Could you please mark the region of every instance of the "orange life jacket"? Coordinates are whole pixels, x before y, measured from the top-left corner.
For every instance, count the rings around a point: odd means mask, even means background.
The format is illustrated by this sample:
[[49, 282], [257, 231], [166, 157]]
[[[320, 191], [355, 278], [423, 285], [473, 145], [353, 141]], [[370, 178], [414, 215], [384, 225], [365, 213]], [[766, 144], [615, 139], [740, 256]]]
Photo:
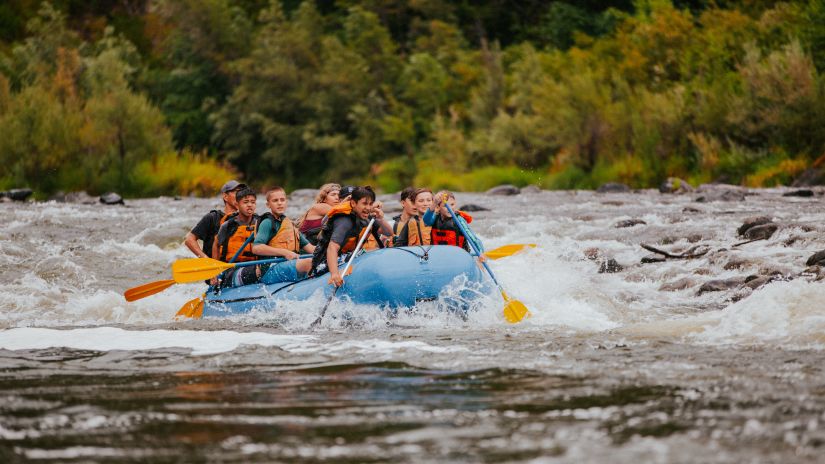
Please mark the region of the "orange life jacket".
[[407, 244], [408, 246], [429, 245], [432, 243], [431, 227], [426, 226], [420, 218], [416, 216], [410, 219], [407, 224], [408, 230], [408, 239]]
[[[378, 245], [370, 231], [361, 224], [359, 219], [353, 211], [348, 201], [335, 206], [324, 218], [322, 228], [318, 235], [319, 238], [317, 246], [313, 254], [312, 269], [315, 269], [326, 260], [326, 251], [330, 243], [333, 230], [333, 223], [335, 218], [343, 216], [348, 216], [352, 219], [354, 226], [348, 235], [344, 243], [339, 250], [339, 255], [354, 251], [361, 236], [366, 233], [370, 233], [370, 237]], [[366, 249], [367, 241], [365, 241], [364, 249]]]
[[[435, 220], [431, 229], [431, 243], [434, 245], [449, 245], [461, 247], [466, 249], [466, 242], [465, 238], [453, 219], [448, 223], [438, 215]], [[468, 223], [472, 222], [472, 217], [461, 211], [455, 211], [459, 215]]]
[[266, 213], [261, 218], [258, 224], [267, 218], [273, 221], [273, 226], [275, 221], [280, 221], [280, 227], [278, 231], [269, 241], [267, 245], [274, 248], [285, 249], [296, 253], [300, 253], [300, 238], [299, 231], [288, 217], [283, 216], [279, 219], [270, 213]]
[[255, 235], [257, 222], [257, 218], [254, 214], [249, 224], [241, 224], [237, 222], [237, 216], [230, 217], [226, 222], [228, 229], [228, 236], [221, 244], [219, 242], [220, 260], [226, 262], [234, 256], [244, 246], [243, 250], [236, 259], [236, 262], [252, 261], [257, 258], [252, 252], [252, 239], [247, 243], [248, 238]]

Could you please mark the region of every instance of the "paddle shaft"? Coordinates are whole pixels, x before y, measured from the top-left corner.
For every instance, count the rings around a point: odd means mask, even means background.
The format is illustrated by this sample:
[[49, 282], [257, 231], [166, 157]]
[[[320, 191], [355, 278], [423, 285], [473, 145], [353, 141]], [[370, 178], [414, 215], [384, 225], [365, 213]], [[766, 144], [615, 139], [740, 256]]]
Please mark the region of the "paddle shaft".
[[[341, 276], [343, 281], [348, 271], [366, 239], [371, 233], [375, 219], [371, 218], [366, 228], [366, 233], [362, 234], [358, 242], [356, 247], [346, 265]], [[331, 294], [317, 319], [310, 325], [310, 328], [317, 326], [322, 320], [329, 306], [337, 293], [339, 286], [336, 286]]]
[[[456, 226], [460, 229], [461, 233], [465, 235], [465, 241], [468, 243], [475, 254], [480, 257], [481, 253], [473, 241], [468, 238], [467, 232], [463, 225], [458, 219], [456, 214], [445, 200], [444, 205], [450, 213]], [[494, 274], [486, 262], [482, 260], [479, 260], [486, 270], [496, 285], [501, 291], [501, 286], [497, 280]]]

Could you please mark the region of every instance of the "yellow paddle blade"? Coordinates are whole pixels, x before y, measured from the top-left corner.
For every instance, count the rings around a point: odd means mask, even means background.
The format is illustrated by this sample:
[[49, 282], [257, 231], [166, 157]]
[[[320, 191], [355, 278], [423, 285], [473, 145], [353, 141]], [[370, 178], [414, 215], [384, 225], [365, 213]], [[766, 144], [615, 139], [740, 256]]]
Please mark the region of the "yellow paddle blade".
[[537, 244], [508, 244], [510, 245], [505, 245], [492, 250], [490, 250], [484, 253], [484, 256], [490, 259], [495, 260], [513, 255], [527, 248], [535, 248]]
[[506, 303], [503, 312], [505, 319], [510, 323], [519, 323], [525, 316], [529, 317], [530, 313], [526, 306], [521, 302], [517, 300], [512, 300], [503, 290], [501, 293]]
[[211, 258], [189, 258], [175, 261], [172, 265], [172, 271], [173, 279], [178, 283], [188, 283], [211, 279], [223, 271], [230, 268], [234, 267], [234, 264], [222, 262]]
[[145, 284], [126, 290], [124, 294], [126, 301], [130, 302], [138, 300], [160, 292], [168, 288], [176, 283], [175, 280], [162, 280]]
[[183, 318], [193, 318], [198, 319], [202, 317], [204, 305], [203, 299], [205, 295], [204, 296], [193, 299], [184, 304], [175, 316], [176, 321]]

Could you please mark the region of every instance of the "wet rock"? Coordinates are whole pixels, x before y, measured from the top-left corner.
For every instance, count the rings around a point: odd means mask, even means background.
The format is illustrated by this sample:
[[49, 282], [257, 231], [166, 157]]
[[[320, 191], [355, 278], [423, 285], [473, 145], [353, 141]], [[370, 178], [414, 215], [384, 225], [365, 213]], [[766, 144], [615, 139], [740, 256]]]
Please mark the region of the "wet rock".
[[682, 179], [673, 177], [670, 177], [660, 184], [659, 189], [660, 193], [671, 194], [676, 194], [689, 193], [694, 191], [693, 187], [686, 181]]
[[700, 241], [704, 240], [704, 236], [701, 234], [696, 233], [698, 234], [691, 234], [686, 237], [686, 240], [690, 243], [696, 243]]
[[729, 270], [741, 269], [755, 265], [752, 261], [742, 258], [733, 256], [728, 259], [722, 269]]
[[620, 201], [604, 201], [600, 203], [604, 205], [615, 206], [623, 206], [624, 204], [624, 202]]
[[785, 277], [792, 276], [794, 272], [791, 268], [779, 265], [771, 264], [765, 264], [760, 266], [758, 270], [758, 274], [765, 276], [776, 276]]
[[747, 229], [743, 235], [746, 239], [750, 240], [754, 240], [769, 239], [778, 229], [780, 225], [773, 223], [766, 223], [768, 224], [758, 225]]
[[597, 248], [595, 247], [591, 247], [584, 250], [583, 251], [584, 256], [588, 259], [590, 260], [594, 260], [598, 259], [601, 255], [601, 251]]
[[632, 227], [638, 225], [644, 225], [648, 224], [643, 220], [639, 219], [627, 219], [629, 220], [624, 220], [617, 222], [614, 226], [614, 228], [627, 228]]
[[540, 187], [531, 184], [521, 188], [520, 193], [523, 194], [534, 194], [541, 193], [542, 189]]
[[753, 227], [765, 224], [771, 223], [772, 219], [767, 216], [755, 216], [746, 218], [741, 226], [737, 230], [738, 236], [743, 236], [747, 230]]
[[745, 277], [733, 277], [735, 278], [723, 279], [716, 279], [705, 282], [697, 291], [697, 296], [705, 293], [723, 291], [734, 289], [745, 283]]
[[657, 263], [665, 262], [667, 258], [661, 255], [655, 254], [651, 254], [646, 256], [642, 257], [640, 261], [642, 264]]
[[806, 262], [806, 266], [825, 266], [825, 249], [817, 252], [810, 256]]
[[799, 190], [792, 191], [784, 193], [783, 193], [782, 197], [801, 197], [805, 198], [814, 196], [814, 192], [812, 190], [808, 189], [801, 189]]
[[296, 199], [300, 198], [305, 199], [311, 199], [315, 197], [318, 193], [320, 189], [298, 189], [290, 192], [290, 199]]
[[606, 183], [600, 186], [596, 191], [598, 193], [627, 193], [631, 191], [630, 187], [624, 184], [620, 183], [614, 183]]
[[490, 211], [489, 209], [478, 205], [472, 204], [468, 204], [464, 205], [459, 208], [461, 211], [468, 212], [473, 212]]
[[110, 192], [100, 195], [99, 202], [106, 205], [124, 205], [124, 201], [122, 197], [118, 194], [114, 192]]
[[519, 188], [509, 184], [505, 184], [494, 187], [484, 192], [489, 195], [508, 196], [517, 195], [521, 192]]
[[684, 207], [682, 210], [683, 213], [689, 214], [698, 213], [702, 213], [703, 211], [697, 208], [688, 206], [689, 207]]
[[741, 287], [746, 287], [755, 290], [776, 279], [774, 276], [750, 276]]
[[615, 259], [611, 258], [606, 260], [601, 263], [599, 268], [598, 273], [615, 273], [620, 272], [625, 268], [618, 263]]
[[13, 189], [6, 191], [0, 193], [0, 198], [4, 198], [13, 201], [23, 201], [27, 200], [29, 196], [33, 195], [33, 190], [26, 188], [22, 188], [20, 189]]
[[173, 198], [174, 201], [182, 201], [182, 197], [178, 195], [175, 195]]
[[687, 277], [684, 277], [672, 282], [662, 284], [659, 288], [659, 291], [677, 291], [684, 290], [688, 288], [693, 287], [696, 283], [694, 280]]
[[700, 203], [707, 202], [711, 202], [724, 201], [728, 202], [733, 201], [744, 201], [746, 196], [744, 191], [736, 189], [713, 189], [707, 191], [696, 198], [695, 201]]

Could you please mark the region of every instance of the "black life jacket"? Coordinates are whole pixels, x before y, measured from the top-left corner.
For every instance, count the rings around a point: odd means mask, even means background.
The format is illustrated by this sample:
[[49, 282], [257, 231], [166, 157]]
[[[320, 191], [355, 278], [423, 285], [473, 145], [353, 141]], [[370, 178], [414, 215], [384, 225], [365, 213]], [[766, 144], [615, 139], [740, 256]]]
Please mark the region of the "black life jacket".
[[444, 220], [440, 215], [436, 217], [431, 229], [431, 243], [434, 245], [449, 245], [456, 246], [467, 249], [466, 239], [452, 218]]

